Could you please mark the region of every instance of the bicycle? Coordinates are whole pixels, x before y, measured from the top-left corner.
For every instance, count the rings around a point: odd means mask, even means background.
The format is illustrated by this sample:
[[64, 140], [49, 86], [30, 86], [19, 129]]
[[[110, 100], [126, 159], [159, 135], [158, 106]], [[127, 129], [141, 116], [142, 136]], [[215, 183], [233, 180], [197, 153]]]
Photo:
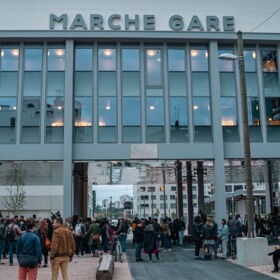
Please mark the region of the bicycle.
[[228, 242], [228, 246], [227, 257], [230, 256], [231, 256], [232, 260], [235, 260], [236, 259], [237, 251], [237, 247], [236, 240], [237, 236], [235, 235], [229, 235]]
[[111, 250], [111, 254], [116, 262], [119, 261], [121, 264], [123, 261], [122, 254], [122, 250], [120, 240], [120, 235], [113, 235], [113, 236], [110, 242]]

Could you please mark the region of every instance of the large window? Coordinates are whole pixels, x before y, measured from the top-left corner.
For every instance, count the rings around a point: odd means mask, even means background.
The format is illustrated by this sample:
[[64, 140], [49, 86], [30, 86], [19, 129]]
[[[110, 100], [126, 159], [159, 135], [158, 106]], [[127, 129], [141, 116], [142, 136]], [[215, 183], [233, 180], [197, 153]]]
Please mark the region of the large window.
[[264, 91], [266, 110], [267, 132], [267, 140], [272, 142], [280, 140], [280, 90], [278, 72], [278, 61], [276, 48], [262, 48], [261, 52], [263, 71], [263, 79]]
[[46, 143], [62, 143], [64, 136], [64, 101], [65, 79], [65, 49], [60, 47], [50, 47], [48, 50], [48, 56], [47, 89], [46, 117]]
[[86, 47], [80, 46], [82, 47], [76, 47], [75, 52], [75, 66], [74, 89], [75, 102], [74, 107], [74, 142], [79, 143], [83, 143], [92, 142], [92, 117], [93, 113], [92, 96], [93, 89], [92, 76], [92, 72], [93, 52], [92, 48]]
[[116, 64], [116, 49], [111, 47], [100, 47], [98, 50], [98, 94], [99, 98], [98, 105], [98, 141], [105, 143], [113, 142], [117, 142], [117, 114], [116, 99], [117, 87]]
[[17, 101], [18, 79], [18, 65], [19, 49], [12, 47], [10, 48], [1, 48], [0, 51], [0, 101], [0, 143], [16, 143], [16, 117]]
[[196, 47], [192, 46], [190, 54], [191, 58], [192, 82], [193, 108], [194, 128], [194, 142], [212, 142], [212, 122], [211, 118], [210, 95], [210, 88], [208, 68], [208, 51], [206, 48]]
[[22, 143], [36, 143], [40, 142], [40, 131], [41, 109], [41, 102], [42, 80], [42, 60], [43, 48], [24, 48], [24, 69], [23, 92], [22, 115], [22, 126], [21, 139]]
[[[236, 85], [235, 68], [234, 61], [227, 60], [223, 60], [219, 60], [220, 81], [221, 103], [222, 124], [223, 130], [223, 137], [225, 142], [239, 142], [238, 120], [237, 105]], [[219, 48], [219, 55], [225, 53], [233, 53], [232, 49], [230, 48]]]
[[186, 86], [185, 49], [168, 49], [168, 67], [169, 89], [169, 106], [170, 124], [171, 138], [171, 142], [188, 142], [188, 129], [187, 106], [187, 93]]
[[140, 53], [139, 48], [127, 48], [123, 47], [121, 52], [122, 56], [122, 141], [131, 143], [136, 142], [141, 142], [141, 119], [140, 86]]

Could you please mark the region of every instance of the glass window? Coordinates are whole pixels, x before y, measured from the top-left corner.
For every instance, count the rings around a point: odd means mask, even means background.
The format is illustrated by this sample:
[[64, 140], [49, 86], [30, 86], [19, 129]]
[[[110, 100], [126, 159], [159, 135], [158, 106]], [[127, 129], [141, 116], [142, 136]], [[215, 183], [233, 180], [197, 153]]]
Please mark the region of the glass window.
[[140, 69], [139, 53], [139, 49], [122, 49], [122, 70], [125, 71], [139, 71]]
[[117, 87], [117, 83], [116, 72], [99, 72], [99, 96], [116, 96]]
[[24, 97], [22, 105], [22, 130], [21, 141], [24, 143], [39, 143], [40, 141], [40, 118], [41, 114], [40, 97]]
[[65, 76], [64, 72], [48, 72], [47, 81], [47, 95], [50, 96], [64, 96], [65, 80]]
[[51, 48], [49, 49], [48, 50], [48, 70], [51, 71], [64, 71], [65, 69], [65, 49], [59, 48], [55, 49]]
[[146, 50], [146, 55], [147, 61], [146, 68], [146, 73], [147, 85], [150, 86], [161, 86], [162, 84], [162, 65], [161, 60], [162, 62], [161, 54], [161, 50], [157, 49], [150, 49]]
[[268, 125], [280, 125], [280, 98], [270, 97], [272, 98], [265, 98], [266, 106], [266, 113]]
[[122, 92], [123, 96], [139, 96], [140, 94], [140, 76], [139, 72], [123, 72], [122, 75], [123, 87]]
[[237, 116], [236, 99], [235, 97], [221, 97], [221, 107], [222, 121], [222, 125], [225, 126], [236, 126], [238, 122]]
[[177, 72], [170, 72], [169, 75], [169, 95], [172, 96], [186, 96], [186, 76], [184, 72], [183, 73]]
[[277, 72], [273, 73], [268, 73], [264, 72], [263, 74], [264, 88], [264, 95], [267, 96], [275, 97], [280, 96], [280, 90], [278, 73]]
[[163, 98], [161, 97], [147, 97], [146, 101], [147, 119], [147, 125], [164, 125], [164, 105]]
[[24, 75], [23, 96], [41, 96], [41, 87], [42, 76], [41, 72], [33, 72], [29, 71], [31, 72], [25, 72]]
[[116, 117], [116, 98], [114, 97], [100, 97], [99, 100], [99, 111], [98, 109], [99, 115], [99, 125], [100, 127], [109, 126], [116, 126], [117, 122]]
[[260, 120], [259, 103], [259, 99], [255, 97], [249, 97], [247, 98], [248, 112], [248, 121], [250, 126], [260, 126]]
[[1, 51], [1, 71], [18, 71], [18, 67], [19, 49], [17, 48], [12, 49], [6, 48], [8, 49], [2, 48]]
[[7, 98], [1, 97], [0, 100], [0, 143], [15, 143], [16, 139], [15, 127], [16, 125], [16, 98]]
[[232, 192], [232, 185], [226, 185], [225, 187], [225, 191], [228, 192]]
[[170, 100], [170, 125], [178, 128], [181, 126], [185, 126], [188, 124], [187, 115], [187, 101], [185, 97], [171, 97]]
[[0, 77], [0, 96], [7, 96], [5, 97], [12, 96], [17, 96], [18, 84], [18, 72], [1, 72]]
[[257, 74], [255, 73], [246, 73], [246, 82], [247, 96], [252, 96], [257, 97], [259, 96], [259, 92], [258, 81]]
[[101, 47], [98, 51], [98, 67], [99, 71], [116, 71], [116, 50], [114, 49], [106, 48], [108, 49], [102, 48]]
[[76, 48], [75, 53], [75, 70], [78, 71], [92, 71], [92, 70], [93, 50], [90, 48], [89, 49], [85, 48]]
[[26, 71], [41, 71], [42, 69], [42, 55], [43, 51], [40, 47], [40, 49], [31, 48], [33, 49], [25, 49], [24, 54], [25, 54], [24, 69]]
[[262, 50], [261, 53], [262, 60], [263, 72], [277, 72], [278, 70], [277, 54], [276, 50]]
[[256, 72], [256, 51], [254, 50], [244, 50], [245, 67], [245, 72]]
[[164, 94], [164, 93], [163, 89], [159, 88], [155, 88], [157, 89], [146, 89], [146, 96], [155, 96], [153, 97], [158, 96], [163, 96]]
[[208, 72], [202, 73], [204, 72], [193, 72], [192, 75], [192, 90], [193, 96], [210, 96], [210, 89], [209, 76]]
[[75, 72], [75, 81], [74, 85], [75, 89], [74, 88], [75, 96], [92, 96], [92, 72]]
[[[229, 60], [225, 60], [219, 59], [219, 71], [222, 72], [234, 72], [235, 70], [234, 61]], [[233, 54], [233, 51], [228, 49], [220, 49], [222, 50], [218, 50], [218, 56], [222, 55], [220, 54], [228, 53]]]
[[185, 50], [181, 49], [168, 49], [168, 70], [171, 71], [185, 71]]
[[141, 121], [140, 118], [140, 98], [138, 97], [125, 97], [123, 98], [122, 111], [122, 121], [124, 126], [140, 126]]
[[206, 97], [194, 97], [193, 100], [193, 105], [194, 121], [194, 125], [203, 126], [207, 126], [211, 125], [211, 120], [210, 103], [210, 99]]
[[221, 96], [236, 96], [236, 86], [235, 73], [231, 73], [223, 72], [225, 73], [220, 73], [220, 86]]
[[191, 63], [192, 71], [208, 71], [208, 50], [195, 49], [191, 49]]

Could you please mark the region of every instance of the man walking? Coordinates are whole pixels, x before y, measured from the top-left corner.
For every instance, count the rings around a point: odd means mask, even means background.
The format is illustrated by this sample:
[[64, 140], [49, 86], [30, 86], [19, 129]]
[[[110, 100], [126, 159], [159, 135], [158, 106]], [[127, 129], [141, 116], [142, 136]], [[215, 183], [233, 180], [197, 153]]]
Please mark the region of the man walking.
[[37, 278], [38, 268], [41, 262], [41, 248], [40, 241], [38, 237], [34, 232], [35, 228], [35, 223], [31, 223], [27, 225], [27, 229], [25, 233], [18, 239], [17, 246], [17, 258], [19, 263], [19, 267], [18, 280], [26, 280], [28, 275], [28, 280], [36, 280]]
[[51, 280], [58, 280], [59, 269], [60, 267], [61, 271], [63, 280], [69, 280], [68, 275], [68, 263], [72, 261], [73, 256], [75, 252], [75, 244], [72, 232], [67, 228], [63, 224], [63, 218], [56, 218], [53, 223], [55, 229], [53, 233], [50, 257], [52, 276]]

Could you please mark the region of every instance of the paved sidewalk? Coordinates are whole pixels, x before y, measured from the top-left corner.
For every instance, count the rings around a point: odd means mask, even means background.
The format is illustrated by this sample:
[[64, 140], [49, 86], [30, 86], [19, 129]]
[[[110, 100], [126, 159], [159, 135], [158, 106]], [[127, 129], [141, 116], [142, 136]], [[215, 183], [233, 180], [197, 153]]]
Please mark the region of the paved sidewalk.
[[[72, 262], [69, 265], [69, 280], [95, 280], [96, 271], [98, 267], [99, 262], [99, 258], [94, 258], [90, 255], [86, 255], [82, 258], [74, 257]], [[0, 279], [6, 280], [7, 279], [12, 280], [16, 280], [18, 277], [18, 265], [16, 259], [14, 259], [14, 265], [9, 267], [8, 259], [1, 260], [6, 264], [0, 266]], [[115, 267], [113, 276], [113, 280], [132, 280], [130, 273], [129, 267], [125, 256], [123, 263], [115, 263]], [[46, 268], [39, 268], [38, 275], [38, 280], [51, 280], [51, 270], [50, 266]], [[61, 273], [59, 274], [59, 280], [62, 280]]]

